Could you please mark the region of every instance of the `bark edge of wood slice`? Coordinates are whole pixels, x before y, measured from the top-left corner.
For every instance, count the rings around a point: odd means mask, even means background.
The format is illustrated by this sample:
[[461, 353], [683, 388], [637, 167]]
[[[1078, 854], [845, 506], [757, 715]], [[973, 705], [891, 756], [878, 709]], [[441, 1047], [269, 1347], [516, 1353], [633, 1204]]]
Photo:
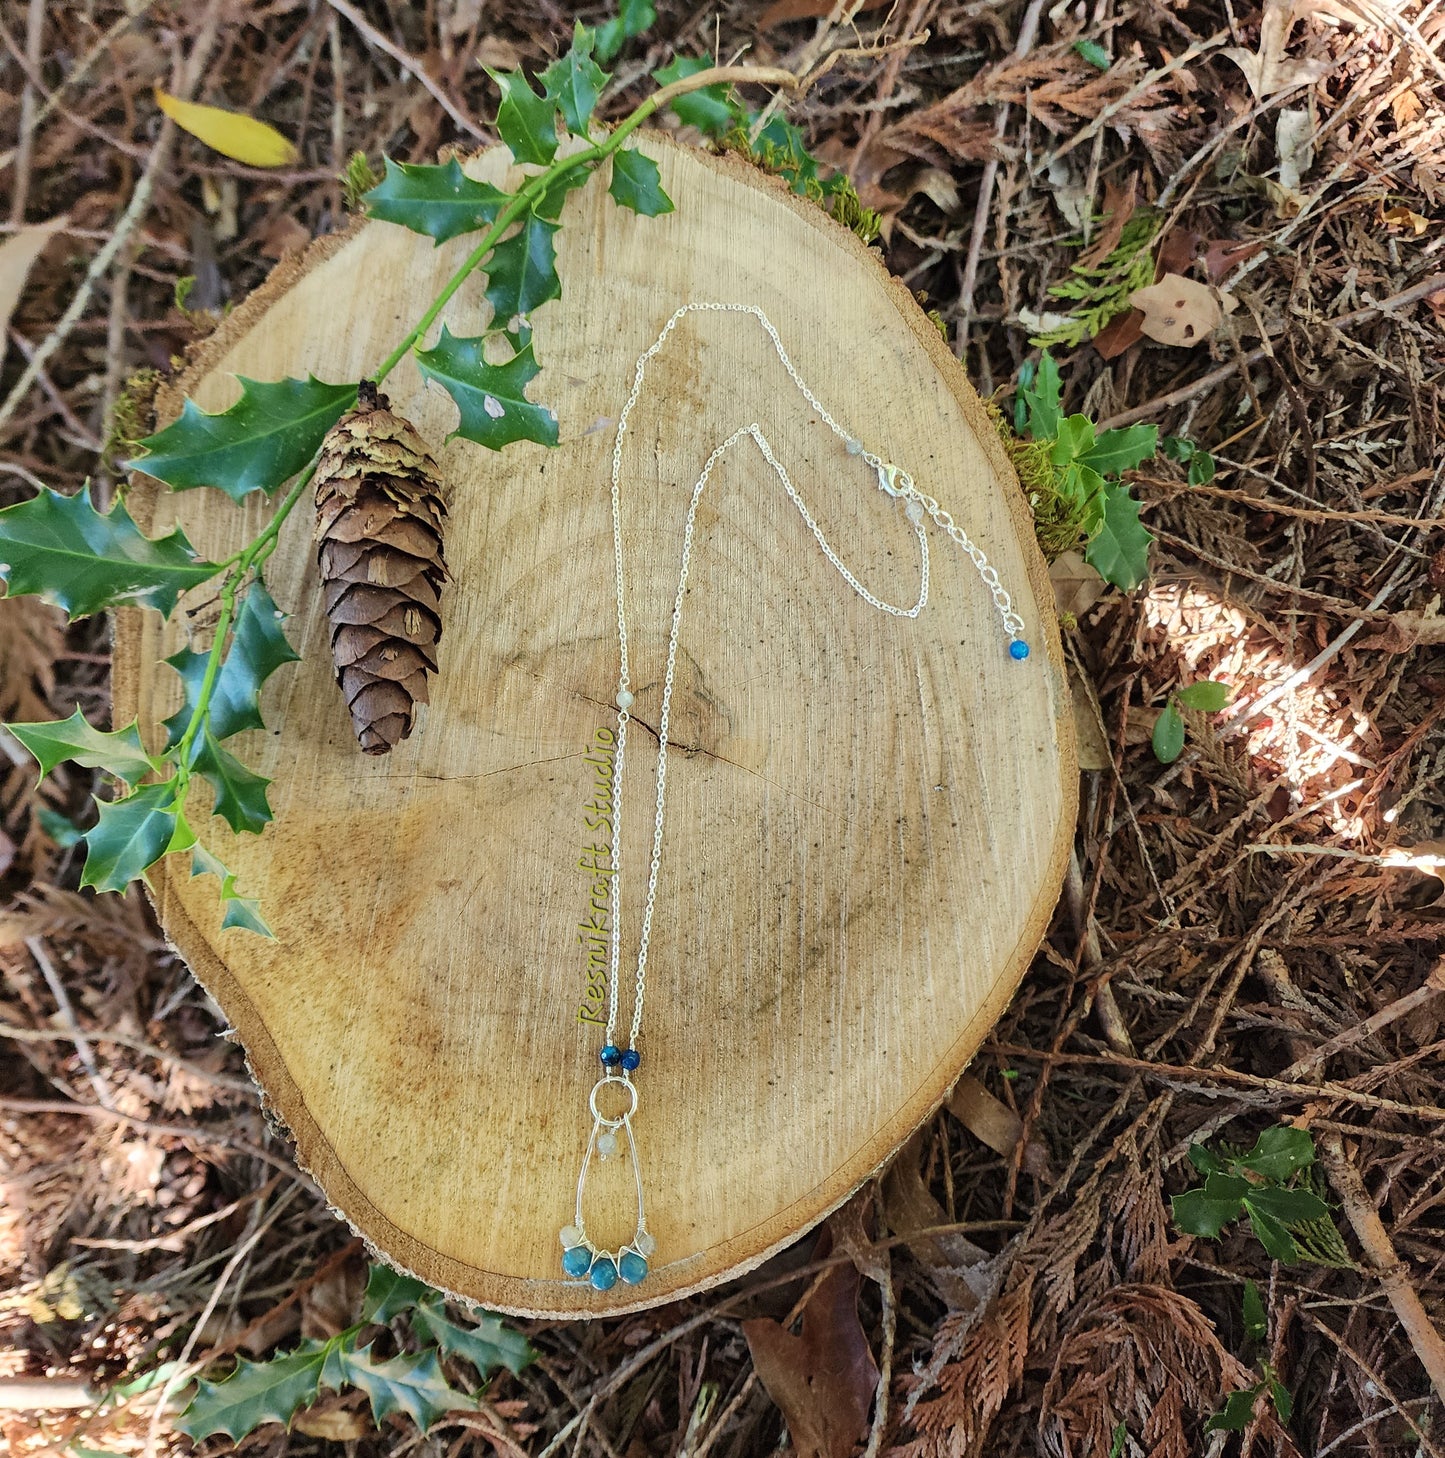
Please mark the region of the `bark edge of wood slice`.
[[[456, 409], [405, 362], [385, 388], [434, 448], [449, 483], [448, 596], [434, 697], [412, 737], [384, 758], [359, 754], [332, 673], [305, 503], [287, 522], [265, 576], [303, 661], [277, 671], [262, 697], [267, 726], [227, 742], [271, 786], [276, 819], [259, 838], [191, 817], [271, 920], [278, 942], [220, 929], [213, 882], [164, 860], [151, 890], [165, 932], [236, 1029], [254, 1075], [336, 1212], [393, 1264], [469, 1301], [514, 1314], [584, 1317], [633, 1311], [703, 1290], [750, 1270], [842, 1204], [938, 1106], [1009, 1000], [1046, 930], [1071, 845], [1078, 787], [1072, 725], [1052, 595], [1023, 494], [966, 375], [906, 287], [853, 234], [749, 164], [644, 135], [677, 211], [653, 220], [622, 212], [596, 177], [569, 199], [556, 242], [563, 293], [533, 320], [541, 372], [530, 393], [558, 411], [563, 444], [493, 452], [446, 438]], [[584, 1022], [587, 806], [617, 674], [608, 476], [615, 423], [638, 356], [683, 301], [759, 303], [821, 402], [870, 448], [906, 467], [988, 554], [1026, 622], [1032, 657], [1014, 663], [994, 605], [971, 562], [931, 530], [933, 598], [916, 622], [885, 617], [859, 600], [826, 563], [770, 470], [747, 441], [720, 463], [701, 506], [674, 698], [667, 831], [649, 976], [637, 1129], [656, 1255], [643, 1285], [600, 1293], [561, 1274], [558, 1230], [570, 1220], [601, 1036]], [[756, 418], [844, 560], [882, 598], [910, 604], [917, 590], [917, 543], [900, 510], [804, 405], [754, 320], [693, 314], [656, 359], [630, 428], [623, 479], [637, 718], [654, 726], [686, 496], [707, 452], [737, 425]], [[213, 411], [236, 397], [229, 376], [359, 378], [388, 350], [469, 248], [365, 222], [286, 261], [203, 342], [157, 405], [164, 422], [188, 393]], [[162, 659], [183, 642], [183, 621], [127, 609], [117, 615], [114, 692], [117, 723], [138, 715], [148, 743], [180, 694]], [[213, 492], [162, 493], [142, 477], [129, 500], [150, 533], [179, 523], [213, 560], [254, 537], [266, 513]], [[623, 934], [635, 931], [651, 833], [655, 739], [635, 725], [625, 788]], [[611, 1247], [630, 1237], [630, 1175], [616, 1159], [593, 1176], [588, 1232]], [[474, 278], [448, 306], [454, 333], [478, 333], [487, 309]], [[466, 162], [470, 174], [502, 182], [508, 159], [495, 151]]]

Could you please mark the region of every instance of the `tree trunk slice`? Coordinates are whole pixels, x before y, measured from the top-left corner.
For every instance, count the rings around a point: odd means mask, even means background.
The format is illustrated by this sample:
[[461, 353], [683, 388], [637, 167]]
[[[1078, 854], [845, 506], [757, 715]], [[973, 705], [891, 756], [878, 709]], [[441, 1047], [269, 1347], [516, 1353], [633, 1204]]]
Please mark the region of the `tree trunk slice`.
[[[406, 362], [384, 387], [436, 449], [451, 491], [440, 671], [414, 736], [384, 758], [359, 754], [333, 677], [306, 504], [287, 523], [265, 576], [303, 660], [276, 672], [262, 698], [268, 729], [229, 741], [249, 767], [271, 777], [275, 822], [258, 838], [191, 816], [272, 924], [277, 942], [221, 927], [214, 882], [172, 857], [152, 877], [163, 927], [237, 1029], [256, 1077], [295, 1137], [300, 1158], [347, 1220], [394, 1263], [449, 1291], [509, 1312], [582, 1316], [633, 1310], [704, 1289], [750, 1268], [843, 1202], [937, 1106], [1009, 999], [1043, 934], [1063, 876], [1075, 816], [1076, 760], [1049, 583], [1019, 486], [964, 373], [909, 293], [854, 236], [750, 166], [647, 137], [677, 212], [648, 220], [616, 208], [599, 177], [570, 198], [557, 242], [563, 297], [536, 312], [537, 397], [559, 414], [561, 447], [444, 445], [456, 408]], [[677, 667], [665, 846], [650, 959], [636, 1126], [657, 1252], [647, 1281], [601, 1294], [561, 1274], [558, 1229], [570, 1222], [602, 1030], [579, 1018], [587, 981], [586, 922], [594, 879], [578, 862], [604, 836], [586, 827], [596, 731], [611, 729], [618, 669], [608, 484], [614, 428], [639, 356], [679, 304], [704, 299], [761, 305], [817, 397], [871, 449], [909, 469], [986, 551], [1026, 622], [1032, 657], [1012, 662], [995, 606], [968, 558], [932, 529], [932, 600], [917, 621], [882, 616], [846, 588], [749, 440], [723, 458], [702, 500]], [[917, 545], [899, 507], [805, 405], [751, 317], [688, 316], [652, 365], [626, 441], [624, 505], [635, 710], [623, 841], [624, 989], [629, 985], [650, 843], [662, 670], [688, 493], [709, 451], [737, 426], [756, 419], [842, 558], [879, 597], [906, 605], [917, 595]], [[169, 420], [187, 393], [214, 411], [237, 396], [230, 374], [356, 379], [372, 371], [468, 250], [372, 222], [289, 261], [205, 343], [160, 408]], [[186, 620], [127, 610], [117, 624], [116, 720], [138, 716], [149, 743], [181, 701], [176, 676], [159, 661], [185, 641]], [[255, 496], [240, 510], [218, 492], [161, 493], [141, 487], [131, 505], [152, 534], [178, 523], [213, 561], [253, 538], [268, 514]], [[587, 1231], [612, 1248], [632, 1235], [630, 1172], [620, 1158], [593, 1168]], [[479, 333], [488, 308], [473, 278], [446, 311], [455, 334]], [[498, 182], [507, 159], [494, 152], [467, 165]]]

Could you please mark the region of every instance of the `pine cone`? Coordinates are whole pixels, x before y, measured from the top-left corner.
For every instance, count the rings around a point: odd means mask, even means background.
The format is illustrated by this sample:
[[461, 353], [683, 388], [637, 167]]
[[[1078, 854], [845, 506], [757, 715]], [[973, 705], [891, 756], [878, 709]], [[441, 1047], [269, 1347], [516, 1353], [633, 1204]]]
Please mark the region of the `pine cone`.
[[439, 593], [447, 574], [443, 559], [443, 506], [440, 473], [424, 441], [408, 421], [390, 411], [388, 399], [366, 380], [359, 387], [357, 408], [343, 416], [325, 438], [315, 478], [318, 552], [335, 669], [361, 749], [368, 754], [385, 754], [412, 732], [416, 704], [429, 702], [428, 675], [436, 671], [435, 646], [441, 636]]

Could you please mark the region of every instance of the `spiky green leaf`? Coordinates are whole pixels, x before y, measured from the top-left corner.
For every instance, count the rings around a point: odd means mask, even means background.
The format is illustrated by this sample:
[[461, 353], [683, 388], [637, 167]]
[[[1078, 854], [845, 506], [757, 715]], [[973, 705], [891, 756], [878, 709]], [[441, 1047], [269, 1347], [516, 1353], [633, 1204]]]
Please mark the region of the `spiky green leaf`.
[[1285, 1225], [1265, 1210], [1254, 1207], [1248, 1199], [1244, 1202], [1254, 1234], [1271, 1257], [1287, 1264], [1297, 1263], [1300, 1258], [1299, 1249]]
[[453, 1322], [445, 1316], [438, 1301], [418, 1302], [411, 1314], [411, 1324], [418, 1337], [437, 1346], [445, 1355], [465, 1359], [484, 1377], [497, 1367], [504, 1366], [514, 1373], [521, 1371], [536, 1355], [525, 1337], [505, 1325], [500, 1317], [484, 1316], [467, 1328]]
[[116, 605], [146, 605], [169, 615], [181, 593], [219, 573], [220, 567], [199, 558], [179, 528], [162, 538], [152, 540], [141, 533], [121, 501], [105, 514], [95, 511], [88, 486], [70, 497], [46, 488], [36, 497], [0, 511], [0, 579], [6, 583], [7, 596], [36, 595], [64, 609], [72, 620]]
[[330, 1343], [307, 1341], [296, 1351], [260, 1363], [241, 1359], [233, 1373], [221, 1382], [200, 1381], [195, 1396], [175, 1425], [195, 1441], [220, 1432], [236, 1442], [266, 1423], [277, 1422], [287, 1426], [296, 1412], [316, 1399]]
[[1245, 1333], [1253, 1340], [1263, 1340], [1267, 1333], [1267, 1316], [1258, 1285], [1252, 1280], [1246, 1279], [1244, 1286], [1242, 1305]]
[[1082, 458], [1086, 464], [1105, 476], [1116, 476], [1126, 470], [1132, 469], [1155, 454], [1158, 433], [1156, 425], [1135, 425], [1104, 432]]
[[81, 878], [81, 887], [90, 886], [100, 891], [121, 891], [167, 852], [178, 829], [174, 781], [144, 786], [120, 801], [99, 802], [99, 823], [87, 834], [87, 855]]
[[1148, 553], [1154, 537], [1141, 523], [1139, 505], [1122, 484], [1108, 482], [1103, 493], [1104, 519], [1098, 533], [1089, 543], [1085, 553], [1086, 560], [1105, 580], [1130, 591], [1144, 581], [1148, 574]]
[[1157, 718], [1151, 735], [1151, 746], [1156, 758], [1162, 764], [1170, 764], [1177, 760], [1182, 752], [1185, 739], [1185, 725], [1177, 707], [1171, 700]]
[[595, 42], [595, 33], [577, 21], [574, 27], [573, 41], [567, 52], [540, 73], [546, 97], [561, 111], [565, 125], [572, 134], [584, 138], [588, 137], [588, 125], [603, 87], [610, 76], [591, 58]]
[[1056, 438], [1050, 455], [1054, 464], [1062, 467], [1073, 461], [1087, 463], [1090, 468], [1099, 471], [1098, 465], [1089, 459], [1096, 446], [1094, 424], [1087, 416], [1077, 413], [1058, 420]]
[[[259, 577], [252, 584], [236, 614], [231, 636], [209, 700], [208, 729], [220, 741], [244, 729], [264, 727], [259, 705], [259, 693], [266, 679], [279, 667], [300, 658], [286, 638], [281, 626], [285, 616], [278, 608]], [[164, 722], [168, 732], [167, 748], [177, 747], [185, 733], [199, 701], [209, 653], [183, 649], [165, 660], [181, 676], [186, 694], [182, 708]]]
[[1328, 1214], [1328, 1208], [1320, 1198], [1307, 1189], [1288, 1189], [1267, 1185], [1252, 1185], [1244, 1199], [1245, 1207], [1252, 1215], [1261, 1210], [1272, 1218], [1289, 1227], [1322, 1218]]
[[71, 762], [90, 769], [102, 769], [133, 786], [160, 765], [144, 751], [135, 721], [120, 731], [106, 732], [95, 729], [85, 720], [78, 706], [72, 716], [64, 720], [3, 726], [37, 759], [43, 778], [62, 762]]
[[[1316, 1155], [1313, 1138], [1307, 1130], [1285, 1125], [1272, 1125], [1261, 1132], [1253, 1147], [1235, 1162], [1268, 1180], [1283, 1182], [1297, 1172], [1315, 1163]], [[1209, 682], [1199, 682], [1179, 691], [1178, 698], [1191, 709], [1218, 710], [1224, 706], [1228, 693], [1226, 685]]]
[[430, 1296], [439, 1297], [439, 1293], [422, 1281], [402, 1273], [383, 1263], [371, 1263], [363, 1301], [362, 1318], [364, 1322], [384, 1324], [409, 1311], [420, 1301]]
[[224, 909], [222, 927], [244, 929], [267, 938], [274, 938], [274, 934], [259, 913], [259, 903], [256, 899], [242, 897], [236, 889], [236, 876], [216, 857], [199, 844], [192, 846], [191, 876], [215, 875], [221, 883], [219, 896]]
[[1216, 1239], [1224, 1225], [1239, 1217], [1243, 1199], [1250, 1186], [1244, 1178], [1225, 1174], [1210, 1174], [1204, 1186], [1171, 1198], [1171, 1209], [1176, 1224], [1188, 1234]]
[[455, 157], [440, 165], [399, 163], [387, 157], [385, 178], [363, 198], [370, 217], [402, 225], [441, 243], [492, 223], [511, 197], [494, 186], [468, 177]]
[[622, 150], [614, 155], [609, 193], [617, 203], [644, 216], [653, 217], [673, 211], [673, 204], [661, 185], [659, 168], [655, 162], [636, 150]]
[[551, 164], [558, 146], [555, 103], [549, 98], [537, 95], [522, 72], [497, 72], [489, 69], [488, 74], [500, 88], [501, 98], [496, 124], [499, 135], [517, 163]]
[[[706, 136], [720, 137], [745, 119], [745, 110], [734, 100], [730, 87], [720, 83], [672, 98], [669, 107], [686, 124], [694, 126]], [[666, 66], [653, 72], [653, 79], [663, 86], [690, 77], [711, 68], [714, 63], [709, 57], [677, 57]]]
[[1026, 434], [1036, 440], [1049, 440], [1056, 437], [1061, 416], [1060, 406], [1062, 386], [1057, 364], [1045, 349], [1036, 367], [1027, 372], [1021, 369], [1018, 398], [1022, 405], [1022, 421], [1018, 426], [1019, 434]]
[[567, 197], [575, 190], [586, 184], [592, 174], [586, 167], [575, 167], [556, 174], [533, 202], [532, 211], [537, 217], [555, 222], [559, 218]]
[[200, 738], [200, 746], [194, 760], [194, 768], [204, 776], [216, 792], [212, 812], [224, 818], [234, 831], [258, 834], [274, 818], [265, 792], [271, 780], [253, 772], [219, 744], [213, 734], [208, 731]]
[[304, 380], [289, 378], [273, 382], [255, 381], [238, 375], [242, 397], [226, 411], [208, 414], [187, 399], [180, 417], [165, 429], [139, 442], [148, 453], [125, 463], [127, 469], [141, 471], [181, 490], [214, 486], [239, 501], [252, 491], [273, 492], [308, 464], [330, 427], [356, 400], [356, 384], [330, 384], [309, 376]]
[[83, 841], [86, 831], [67, 817], [42, 805], [35, 810], [36, 819], [44, 833], [61, 849], [68, 849]]
[[1252, 1387], [1232, 1393], [1226, 1401], [1225, 1407], [1207, 1420], [1204, 1430], [1206, 1434], [1221, 1430], [1242, 1433], [1252, 1420], [1254, 1408], [1258, 1397], [1264, 1389], [1265, 1383], [1259, 1383]]
[[373, 1355], [371, 1345], [351, 1351], [344, 1345], [337, 1348], [337, 1361], [327, 1369], [328, 1386], [334, 1371], [341, 1380], [362, 1390], [370, 1400], [373, 1414], [379, 1426], [392, 1413], [405, 1412], [423, 1432], [450, 1411], [475, 1409], [476, 1402], [465, 1393], [452, 1388], [441, 1371], [438, 1353], [433, 1347], [416, 1354], [404, 1353], [384, 1361]]
[[489, 259], [486, 295], [492, 306], [494, 327], [506, 326], [516, 315], [525, 317], [541, 303], [561, 297], [561, 286], [555, 263], [554, 237], [559, 225], [529, 213], [520, 230], [496, 246]]
[[423, 375], [440, 383], [454, 399], [461, 415], [458, 429], [453, 433], [497, 450], [517, 440], [529, 440], [551, 446], [558, 444], [557, 418], [550, 410], [525, 398], [525, 387], [539, 372], [530, 343], [502, 365], [488, 364], [483, 356], [484, 337], [457, 338], [444, 326], [436, 348], [416, 354]]
[[626, 41], [644, 33], [655, 23], [656, 13], [652, 0], [620, 0], [617, 14], [597, 29], [595, 50], [598, 59], [605, 63], [613, 59]]

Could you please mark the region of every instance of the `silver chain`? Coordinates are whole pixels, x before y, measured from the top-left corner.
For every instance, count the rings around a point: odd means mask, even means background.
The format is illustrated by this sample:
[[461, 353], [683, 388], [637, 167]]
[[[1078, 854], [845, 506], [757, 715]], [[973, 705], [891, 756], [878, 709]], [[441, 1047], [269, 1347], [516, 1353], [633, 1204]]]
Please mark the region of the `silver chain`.
[[663, 844], [670, 714], [677, 650], [698, 505], [715, 465], [732, 446], [750, 436], [777, 477], [830, 564], [865, 602], [881, 612], [915, 620], [929, 601], [930, 569], [925, 514], [968, 555], [989, 591], [1010, 639], [1021, 643], [1025, 624], [985, 555], [934, 498], [919, 490], [909, 473], [866, 449], [843, 429], [812, 392], [791, 361], [774, 326], [759, 306], [701, 301], [675, 310], [652, 345], [639, 357], [630, 394], [620, 414], [612, 457], [611, 496], [619, 650], [618, 729], [613, 778], [614, 841], [610, 882], [611, 905], [610, 984], [606, 1043], [614, 1043], [620, 998], [621, 905], [624, 762], [631, 703], [629, 644], [626, 616], [620, 480], [623, 445], [631, 413], [641, 393], [647, 364], [656, 356], [680, 321], [692, 312], [739, 313], [755, 317], [769, 337], [782, 364], [803, 398], [845, 445], [848, 454], [857, 456], [877, 473], [879, 489], [903, 502], [920, 547], [920, 586], [916, 602], [908, 609], [886, 602], [869, 591], [833, 549], [756, 422], [737, 429], [711, 452], [692, 491], [685, 524], [677, 588], [672, 610], [661, 705], [654, 830], [636, 966], [634, 1004], [628, 1046], [635, 1049], [643, 1020], [647, 961]]

